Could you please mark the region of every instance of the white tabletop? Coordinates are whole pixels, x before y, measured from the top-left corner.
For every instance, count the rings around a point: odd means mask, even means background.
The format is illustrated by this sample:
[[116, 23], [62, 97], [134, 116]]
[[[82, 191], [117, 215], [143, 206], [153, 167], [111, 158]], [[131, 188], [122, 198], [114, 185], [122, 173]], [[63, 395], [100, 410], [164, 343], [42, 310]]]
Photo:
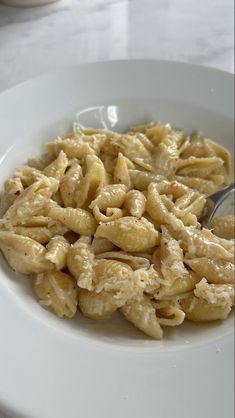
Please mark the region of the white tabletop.
[[[87, 62], [106, 60], [130, 58], [143, 58], [177, 60], [205, 65], [219, 68], [234, 73], [233, 8], [233, 0], [81, 0], [61, 0], [51, 5], [35, 8], [14, 8], [0, 5], [0, 90], [3, 90], [22, 81], [46, 71]], [[7, 417], [0, 412], [0, 418]]]
[[105, 60], [129, 58], [145, 58], [178, 60], [216, 67], [233, 73], [233, 0], [151, 0], [61, 0], [51, 5], [33, 8], [14, 8], [0, 5], [0, 90], [4, 89], [43, 72], [54, 69], [86, 62]]

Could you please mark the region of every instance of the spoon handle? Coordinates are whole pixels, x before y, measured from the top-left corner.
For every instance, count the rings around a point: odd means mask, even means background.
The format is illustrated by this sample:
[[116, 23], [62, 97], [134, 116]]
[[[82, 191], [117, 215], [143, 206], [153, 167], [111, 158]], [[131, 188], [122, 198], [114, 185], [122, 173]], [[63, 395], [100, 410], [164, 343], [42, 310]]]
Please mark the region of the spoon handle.
[[210, 223], [215, 214], [219, 207], [230, 194], [234, 192], [235, 188], [235, 183], [233, 182], [228, 186], [218, 191], [212, 195], [210, 195], [207, 199], [207, 201], [204, 209], [203, 214], [199, 222], [203, 225], [201, 226], [207, 227]]
[[227, 196], [227, 194], [235, 190], [235, 184], [234, 182], [222, 189], [209, 196], [208, 199], [212, 200], [215, 204], [222, 199], [222, 198]]

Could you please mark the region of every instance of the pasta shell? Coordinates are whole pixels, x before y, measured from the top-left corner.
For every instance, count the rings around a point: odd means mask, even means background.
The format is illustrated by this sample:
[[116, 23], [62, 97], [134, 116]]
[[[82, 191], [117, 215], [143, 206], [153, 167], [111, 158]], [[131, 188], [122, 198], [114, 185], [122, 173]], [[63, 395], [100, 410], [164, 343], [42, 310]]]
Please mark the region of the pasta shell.
[[194, 292], [195, 296], [199, 298], [199, 299], [203, 299], [207, 301], [209, 304], [224, 305], [229, 304], [231, 307], [234, 303], [234, 286], [233, 286], [229, 284], [209, 284], [205, 278], [203, 278], [196, 286]]
[[57, 158], [51, 163], [46, 167], [44, 168], [43, 173], [45, 175], [49, 177], [52, 177], [58, 180], [59, 181], [61, 181], [62, 178], [68, 165], [68, 159], [65, 153], [61, 150]]
[[130, 301], [121, 308], [121, 311], [128, 320], [136, 327], [142, 331], [147, 335], [153, 338], [158, 340], [163, 337], [163, 332], [161, 327], [158, 321], [155, 310], [153, 306], [147, 297], [143, 297], [140, 301]]
[[223, 166], [225, 170], [224, 184], [228, 184], [231, 179], [232, 175], [232, 164], [231, 155], [228, 150], [219, 144], [216, 143], [210, 139], [204, 139], [205, 143], [207, 147], [209, 157], [210, 156], [215, 156], [223, 160]]
[[148, 188], [149, 184], [153, 182], [158, 183], [166, 179], [163, 175], [150, 173], [151, 172], [142, 171], [134, 169], [130, 169], [128, 173], [130, 177], [131, 183], [135, 189], [142, 191], [146, 190]]
[[120, 248], [125, 251], [135, 252], [136, 251], [144, 251], [156, 245], [159, 241], [159, 233], [154, 228], [153, 224], [148, 221], [144, 218], [139, 219], [132, 217], [124, 217], [117, 220], [100, 225], [97, 229], [95, 236], [98, 237], [102, 237], [107, 239]]
[[67, 265], [70, 272], [74, 277], [77, 281], [77, 285], [81, 288], [91, 290], [95, 287], [93, 283], [95, 278], [95, 274], [93, 269], [94, 259], [94, 255], [93, 250], [90, 244], [90, 239], [87, 237], [81, 237], [75, 244], [71, 246], [68, 252], [67, 259]]
[[86, 290], [80, 290], [78, 300], [79, 307], [83, 315], [91, 319], [98, 320], [106, 319], [112, 315], [118, 308], [117, 303], [111, 294], [104, 292], [98, 294], [95, 292], [90, 292]]
[[134, 270], [145, 268], [145, 269], [150, 267], [150, 263], [149, 260], [143, 257], [139, 257], [131, 254], [120, 251], [115, 251], [109, 250], [109, 251], [98, 254], [96, 258], [99, 259], [99, 258], [110, 259], [119, 260], [124, 262], [128, 264]]
[[88, 208], [92, 200], [94, 200], [97, 190], [107, 185], [109, 181], [109, 179], [102, 162], [98, 157], [94, 156], [87, 156], [86, 163], [87, 167], [87, 171], [85, 176], [80, 182], [78, 186], [75, 194], [76, 206], [80, 208], [83, 207]]
[[146, 199], [143, 193], [142, 193], [138, 190], [130, 190], [126, 195], [124, 205], [126, 209], [127, 209], [131, 216], [134, 216], [139, 218], [144, 214], [145, 210]]
[[67, 255], [69, 250], [70, 246], [67, 240], [62, 236], [57, 235], [53, 237], [52, 237], [46, 247], [47, 249], [46, 256], [44, 257], [55, 265], [56, 270], [61, 270], [65, 268], [66, 266]]
[[163, 202], [157, 189], [157, 184], [153, 183], [149, 183], [151, 184], [148, 187], [148, 192], [146, 204], [146, 210], [153, 220], [157, 221], [158, 224], [164, 224], [168, 222], [169, 220], [169, 212]]
[[194, 322], [203, 322], [205, 323], [220, 320], [226, 319], [231, 311], [231, 306], [228, 304], [221, 305], [217, 305], [209, 304], [206, 300], [202, 299], [198, 299], [197, 297], [193, 297], [181, 301], [181, 305], [184, 312], [185, 312], [186, 318]]
[[233, 261], [234, 255], [234, 244], [224, 239], [216, 237], [212, 232], [206, 229], [198, 230], [192, 227], [179, 227], [177, 226], [175, 230], [170, 226], [172, 235], [176, 237], [176, 239], [181, 241], [181, 246], [183, 250], [187, 252], [186, 254], [186, 258], [196, 258], [205, 257], [211, 259], [229, 261]]
[[158, 123], [158, 124], [149, 125], [149, 127], [147, 124], [145, 131], [146, 136], [151, 140], [154, 145], [157, 145], [167, 137], [171, 131], [171, 127], [170, 124], [166, 124], [166, 125]]
[[153, 156], [154, 166], [154, 171], [158, 174], [164, 175], [164, 176], [168, 177], [172, 176], [175, 172], [176, 163], [179, 158], [179, 151], [177, 141], [175, 139], [174, 135], [171, 139], [167, 137], [156, 146], [155, 151]]
[[120, 307], [124, 305], [127, 301], [133, 299], [137, 299], [142, 295], [145, 288], [145, 283], [141, 275], [138, 271], [133, 272], [130, 266], [120, 261], [112, 260], [101, 259], [95, 261], [94, 267], [96, 284], [95, 289], [96, 293], [101, 293], [106, 292], [112, 294], [117, 306]]
[[226, 283], [230, 283], [230, 284], [234, 283], [234, 264], [230, 262], [219, 260], [209, 259], [205, 257], [200, 258], [184, 259], [184, 261], [191, 269], [197, 273], [197, 275], [201, 278], [205, 277], [210, 283], [221, 284]]
[[132, 185], [129, 173], [128, 161], [126, 157], [124, 157], [122, 153], [119, 153], [118, 156], [114, 170], [113, 175], [114, 184], [115, 183], [120, 183], [125, 185], [128, 190], [130, 189]]
[[169, 306], [155, 311], [158, 316], [160, 313], [160, 317], [158, 319], [159, 324], [163, 326], [178, 326], [182, 324], [185, 318], [185, 313], [180, 308], [173, 306]]
[[[54, 221], [49, 218], [43, 217], [41, 218], [48, 219], [46, 226], [27, 226], [16, 226], [11, 230], [17, 234], [28, 237], [42, 244], [48, 243], [49, 240], [56, 235], [63, 235], [66, 233], [67, 229], [63, 224], [57, 221]], [[30, 224], [31, 223], [40, 223], [40, 219], [35, 221], [31, 218]], [[41, 220], [42, 224], [44, 220]]]
[[208, 179], [206, 180], [202, 178], [196, 177], [189, 177], [176, 175], [175, 178], [177, 181], [193, 189], [195, 189], [204, 194], [208, 196], [212, 194], [218, 190], [218, 186], [212, 181]]
[[28, 165], [21, 167], [16, 170], [16, 174], [20, 179], [24, 187], [27, 187], [31, 185], [37, 180], [43, 177], [43, 173], [39, 170], [34, 168], [35, 167], [27, 166]]
[[55, 220], [59, 221], [74, 232], [78, 234], [85, 235], [94, 235], [96, 228], [96, 222], [94, 218], [90, 213], [85, 210], [77, 208], [62, 208], [56, 205], [52, 205], [49, 209], [48, 216]]
[[81, 141], [76, 139], [70, 138], [66, 138], [64, 139], [59, 139], [55, 141], [45, 144], [45, 149], [48, 154], [54, 157], [57, 157], [61, 150], [64, 151], [68, 158], [76, 158], [79, 160], [83, 160], [88, 156], [86, 155], [95, 154], [95, 150], [91, 147], [89, 143]]
[[74, 194], [82, 177], [82, 169], [78, 161], [79, 160], [74, 159], [72, 162], [70, 167], [63, 177], [60, 183], [60, 191], [63, 203], [65, 207], [75, 207], [76, 205]]
[[0, 231], [0, 247], [8, 263], [12, 269], [18, 272], [28, 274], [42, 272], [53, 269], [53, 264], [45, 258], [46, 250], [43, 245], [27, 237], [15, 234], [11, 232]]
[[107, 208], [106, 210], [106, 214], [101, 213], [100, 209], [99, 209], [96, 205], [93, 210], [93, 213], [94, 217], [98, 223], [104, 223], [116, 220], [123, 217], [123, 212], [121, 209], [117, 208]]
[[182, 297], [182, 295], [187, 294], [193, 291], [196, 285], [200, 280], [200, 279], [195, 273], [191, 272], [186, 276], [181, 278], [179, 278], [173, 281], [169, 280], [166, 284], [161, 284], [160, 288], [155, 290], [153, 294], [155, 299], [158, 301], [159, 300], [170, 299], [174, 297]]
[[25, 222], [26, 223], [28, 218], [38, 214], [44, 212], [47, 204], [47, 200], [57, 191], [58, 187], [58, 180], [51, 178], [44, 177], [34, 183], [21, 193], [21, 194], [14, 202], [5, 213], [4, 218], [6, 224], [14, 225]]
[[89, 206], [90, 209], [94, 209], [95, 205], [96, 206], [102, 211], [104, 211], [108, 208], [119, 208], [123, 205], [127, 189], [125, 185], [123, 184], [112, 184], [114, 185], [109, 185], [104, 187], [99, 190], [97, 195], [95, 199], [93, 200]]
[[116, 249], [116, 248], [113, 243], [109, 241], [105, 238], [97, 238], [95, 236], [92, 242], [92, 247], [95, 254], [96, 255], [100, 254], [100, 253], [112, 251]]
[[32, 216], [25, 221], [24, 224], [25, 226], [30, 227], [43, 227], [48, 226], [49, 222], [53, 220], [52, 219], [48, 217], [41, 215], [34, 215], [36, 216]]
[[177, 167], [176, 174], [182, 176], [197, 177], [205, 179], [208, 175], [212, 174], [215, 170], [220, 169], [223, 165], [223, 161], [221, 158], [213, 157], [209, 157], [197, 158], [193, 156], [191, 156], [186, 160], [179, 160], [177, 163]]
[[116, 147], [117, 152], [120, 152], [130, 160], [134, 162], [139, 158], [141, 159], [145, 159], [150, 157], [151, 155], [150, 151], [148, 150], [140, 140], [137, 135], [131, 135], [125, 134], [118, 137], [114, 137], [112, 140], [112, 145]]
[[62, 272], [56, 271], [50, 271], [52, 272], [47, 272], [37, 275], [34, 281], [34, 290], [42, 306], [47, 307], [54, 311], [54, 313], [60, 317], [66, 316], [64, 317], [72, 318], [75, 314], [77, 310], [77, 306], [78, 292], [75, 286], [73, 281], [70, 276]]
[[13, 177], [15, 178], [11, 178], [5, 182], [4, 187], [4, 193], [2, 197], [1, 196], [0, 211], [0, 217], [4, 215], [7, 210], [17, 198], [17, 197], [21, 195], [24, 189], [20, 178], [18, 177]]
[[209, 228], [213, 230], [213, 233], [219, 237], [227, 239], [234, 239], [235, 237], [235, 216], [233, 215], [222, 215], [220, 216], [214, 217], [212, 221], [209, 226]]
[[[134, 134], [143, 145], [148, 151], [153, 152], [154, 150], [154, 145], [150, 139], [143, 133], [140, 133], [138, 132]], [[131, 134], [133, 134], [132, 132]]]
[[42, 227], [38, 226], [34, 227], [22, 226], [17, 226], [13, 228], [14, 233], [24, 236], [28, 237], [42, 244], [44, 244], [48, 242], [53, 235], [52, 231], [47, 227]]
[[161, 269], [163, 276], [166, 280], [170, 278], [172, 282], [177, 279], [182, 278], [181, 279], [188, 276], [188, 272], [184, 265], [183, 260], [183, 251], [180, 247], [179, 242], [172, 237], [166, 227], [162, 226], [162, 231], [160, 249], [161, 265]]
[[87, 131], [85, 134], [84, 130], [80, 135], [76, 136], [76, 139], [80, 142], [87, 144], [93, 149], [96, 155], [99, 155], [101, 150], [104, 145], [106, 141], [106, 135], [102, 132], [100, 131], [95, 133], [90, 133], [90, 135]]

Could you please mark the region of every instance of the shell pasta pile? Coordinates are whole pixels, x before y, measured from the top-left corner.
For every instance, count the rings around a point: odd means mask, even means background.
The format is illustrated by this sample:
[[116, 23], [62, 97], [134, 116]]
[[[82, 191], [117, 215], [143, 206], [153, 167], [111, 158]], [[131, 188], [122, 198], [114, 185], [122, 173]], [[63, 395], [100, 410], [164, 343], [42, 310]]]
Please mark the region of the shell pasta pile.
[[78, 309], [88, 318], [99, 320], [110, 317], [117, 309], [134, 325], [150, 337], [157, 339], [162, 339], [164, 327], [181, 325], [185, 319], [197, 322], [208, 322], [227, 318], [234, 302], [234, 244], [233, 240], [234, 220], [232, 216], [214, 218], [210, 229], [201, 228], [199, 220], [205, 205], [206, 197], [229, 183], [231, 175], [231, 158], [229, 152], [221, 146], [197, 133], [188, 137], [184, 131], [173, 130], [169, 124], [153, 123], [134, 127], [124, 134], [100, 130], [77, 130], [63, 139], [59, 138], [45, 145], [45, 153], [42, 158], [31, 158], [26, 165], [17, 169], [12, 178], [6, 180], [1, 201], [0, 248], [5, 258], [13, 270], [30, 276], [35, 294], [41, 305], [51, 310], [60, 317], [73, 317]]

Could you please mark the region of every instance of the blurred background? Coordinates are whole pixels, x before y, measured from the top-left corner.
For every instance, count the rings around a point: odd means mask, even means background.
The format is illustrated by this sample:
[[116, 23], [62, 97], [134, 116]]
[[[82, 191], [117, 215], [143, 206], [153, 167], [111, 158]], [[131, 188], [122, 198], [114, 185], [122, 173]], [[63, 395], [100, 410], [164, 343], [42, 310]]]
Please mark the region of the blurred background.
[[[143, 58], [171, 60], [194, 63], [218, 68], [230, 72], [234, 72], [234, 0], [95, 0], [61, 0], [47, 6], [27, 8], [21, 8], [11, 7], [0, 4], [0, 91], [45, 72], [82, 63], [110, 60]], [[4, 414], [0, 412], [0, 418], [7, 418]]]
[[41, 73], [63, 67], [76, 65], [81, 63], [105, 60], [142, 58], [174, 60], [195, 63], [214, 67], [233, 72], [234, 68], [234, 19], [234, 0], [81, 0], [61, 0], [49, 5], [32, 8], [19, 8], [0, 5], [0, 90], [4, 89]]

